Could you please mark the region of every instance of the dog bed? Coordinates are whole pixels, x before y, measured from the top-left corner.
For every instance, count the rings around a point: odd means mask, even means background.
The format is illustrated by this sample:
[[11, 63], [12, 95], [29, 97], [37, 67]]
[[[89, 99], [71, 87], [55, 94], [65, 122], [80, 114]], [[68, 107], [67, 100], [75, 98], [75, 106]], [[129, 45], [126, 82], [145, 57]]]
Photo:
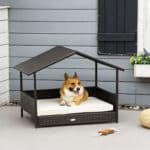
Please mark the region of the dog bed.
[[71, 107], [65, 106], [60, 106], [58, 102], [58, 98], [48, 99], [41, 100], [37, 100], [37, 114], [38, 116], [51, 115], [68, 114], [76, 113], [91, 112], [99, 112], [112, 111], [113, 109], [113, 105], [109, 103], [99, 99], [95, 97], [89, 97], [88, 100], [82, 103], [78, 106], [69, 106]]
[[[118, 122], [118, 104], [119, 82], [119, 71], [124, 71], [124, 69], [120, 67], [114, 65], [103, 61], [88, 55], [65, 47], [57, 46], [53, 48], [26, 61], [19, 64], [15, 67], [20, 73], [20, 91], [21, 103], [20, 101], [21, 109], [21, 117], [23, 117], [23, 113], [24, 111], [28, 112], [31, 116], [35, 124], [35, 127], [44, 127], [48, 126], [67, 125], [83, 124], [90, 123], [99, 123], [114, 122]], [[59, 96], [60, 98], [59, 89], [60, 88], [54, 89], [52, 87], [49, 89], [37, 89], [37, 78], [36, 76], [39, 71], [44, 69], [69, 57], [74, 55], [78, 55], [92, 61], [95, 67], [93, 71], [95, 77], [93, 86], [85, 87], [88, 91], [90, 97], [89, 100], [83, 103], [79, 106], [68, 107], [66, 106], [59, 106], [57, 102], [56, 102]], [[111, 68], [115, 69], [116, 75], [115, 87], [116, 87], [115, 94], [102, 88], [98, 84], [98, 64], [101, 64]], [[33, 74], [33, 90], [25, 90], [23, 84], [23, 73], [29, 76]]]

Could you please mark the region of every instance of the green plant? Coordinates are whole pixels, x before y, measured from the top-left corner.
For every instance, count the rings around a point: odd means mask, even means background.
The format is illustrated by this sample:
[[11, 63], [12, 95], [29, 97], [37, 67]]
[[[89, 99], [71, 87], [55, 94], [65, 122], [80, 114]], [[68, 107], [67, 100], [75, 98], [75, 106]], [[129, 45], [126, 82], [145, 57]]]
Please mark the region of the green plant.
[[150, 64], [150, 55], [146, 54], [138, 54], [140, 55], [135, 55], [130, 58], [130, 62], [132, 65], [137, 64]]

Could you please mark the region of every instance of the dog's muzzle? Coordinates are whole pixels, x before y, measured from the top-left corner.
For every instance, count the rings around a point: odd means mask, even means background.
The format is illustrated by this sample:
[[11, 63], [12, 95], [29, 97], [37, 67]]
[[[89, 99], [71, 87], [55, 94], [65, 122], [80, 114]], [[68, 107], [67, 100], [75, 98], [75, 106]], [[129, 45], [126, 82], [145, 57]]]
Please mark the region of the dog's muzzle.
[[79, 94], [80, 88], [78, 87], [77, 86], [76, 90], [70, 87], [69, 89], [70, 91], [75, 93], [77, 96]]

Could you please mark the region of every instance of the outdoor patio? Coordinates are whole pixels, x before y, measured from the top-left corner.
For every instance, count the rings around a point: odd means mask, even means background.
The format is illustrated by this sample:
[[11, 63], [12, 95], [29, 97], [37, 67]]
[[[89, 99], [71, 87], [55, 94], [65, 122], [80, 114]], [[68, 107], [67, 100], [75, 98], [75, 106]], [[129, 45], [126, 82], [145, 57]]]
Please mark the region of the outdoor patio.
[[[138, 120], [139, 111], [125, 110], [119, 110], [119, 123], [103, 124], [84, 125], [70, 126], [53, 127], [41, 128], [35, 128], [34, 125], [26, 113], [23, 119], [20, 118], [20, 107], [16, 106], [6, 106], [4, 107], [0, 107], [0, 140], [1, 150], [7, 150], [11, 149], [18, 150], [42, 150], [51, 149], [56, 150], [63, 149], [67, 150], [72, 149], [70, 150], [75, 150], [79, 149], [80, 150], [84, 149], [89, 150], [93, 149], [94, 150], [104, 150], [102, 149], [109, 150], [129, 150], [133, 149], [140, 150], [147, 150], [149, 146], [149, 130], [140, 126]], [[103, 128], [108, 127], [113, 127], [121, 131], [112, 135], [104, 136], [99, 136], [96, 134], [97, 130]]]
[[[142, 109], [150, 108], [150, 0], [45, 0], [41, 1], [33, 0], [0, 0], [0, 150], [133, 150], [148, 150], [150, 145], [150, 129], [141, 126], [139, 120], [139, 115]], [[68, 107], [68, 101], [80, 103], [92, 97], [96, 98], [82, 108], [72, 109], [72, 107]], [[119, 131], [106, 136], [101, 136], [97, 133], [99, 129], [114, 128]], [[150, 109], [140, 116], [140, 120], [148, 126], [150, 113]], [[58, 99], [66, 105], [65, 109], [58, 105]], [[66, 95], [66, 90], [73, 94], [74, 96]], [[99, 122], [99, 124], [84, 124], [89, 123]], [[68, 83], [69, 78], [75, 81]], [[119, 107], [119, 119], [118, 116], [118, 105]], [[102, 107], [96, 109], [97, 105]], [[34, 117], [34, 121], [30, 118]], [[81, 94], [78, 92], [82, 90]]]

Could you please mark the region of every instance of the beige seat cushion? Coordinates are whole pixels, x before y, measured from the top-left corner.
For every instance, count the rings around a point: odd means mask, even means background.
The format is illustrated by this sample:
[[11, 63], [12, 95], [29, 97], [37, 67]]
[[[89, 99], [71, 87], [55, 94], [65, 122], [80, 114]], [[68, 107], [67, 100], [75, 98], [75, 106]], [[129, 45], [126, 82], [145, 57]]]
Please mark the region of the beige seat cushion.
[[39, 100], [37, 102], [37, 112], [38, 116], [49, 115], [67, 114], [74, 113], [91, 112], [97, 112], [112, 111], [113, 109], [113, 105], [109, 103], [103, 101], [95, 97], [89, 97], [88, 100], [82, 103], [78, 106], [69, 106], [71, 107], [65, 106], [60, 106], [58, 102], [58, 98], [49, 99], [45, 99]]

